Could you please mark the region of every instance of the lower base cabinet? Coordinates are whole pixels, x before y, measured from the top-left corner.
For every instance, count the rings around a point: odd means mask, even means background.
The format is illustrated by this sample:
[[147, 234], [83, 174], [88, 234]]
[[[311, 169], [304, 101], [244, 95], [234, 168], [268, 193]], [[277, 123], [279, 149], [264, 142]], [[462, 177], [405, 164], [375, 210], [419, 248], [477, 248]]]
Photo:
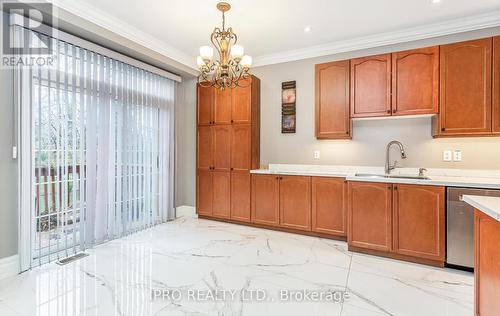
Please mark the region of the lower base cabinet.
[[412, 185], [358, 182], [351, 182], [349, 186], [348, 219], [348, 241], [349, 247], [380, 252], [399, 258], [415, 258], [416, 261], [431, 262], [436, 265], [443, 265], [445, 256], [445, 187], [418, 185]]
[[477, 210], [475, 212], [475, 223], [474, 227], [475, 237], [475, 260], [474, 264], [475, 268], [475, 315], [480, 316], [495, 316], [500, 315], [500, 302], [499, 298], [500, 288], [500, 253], [499, 249], [500, 241], [500, 222]]
[[319, 233], [335, 236], [342, 237], [347, 237], [347, 181], [342, 178], [316, 177], [312, 177], [311, 181], [312, 231]]
[[251, 199], [251, 174], [247, 171], [232, 171], [231, 174], [231, 216], [230, 216], [232, 220], [240, 221], [249, 222], [251, 218], [250, 197]]
[[383, 183], [357, 182], [349, 182], [349, 189], [348, 212], [348, 245], [356, 247], [379, 251], [388, 252], [392, 251], [392, 223], [391, 218], [392, 200], [392, 185]]
[[439, 261], [444, 261], [445, 257], [445, 187], [414, 185], [399, 185], [393, 185], [393, 251], [399, 254]]
[[280, 226], [288, 228], [307, 231], [311, 231], [311, 177], [299, 176], [280, 176], [279, 179], [280, 205]]
[[220, 171], [198, 170], [197, 173], [197, 199], [196, 203], [197, 207], [197, 214], [205, 216], [211, 216], [226, 219], [230, 219], [231, 205], [230, 191], [231, 189], [231, 177], [230, 172]]
[[251, 221], [258, 224], [277, 226], [279, 225], [279, 177], [272, 175], [257, 175], [252, 175], [251, 204]]

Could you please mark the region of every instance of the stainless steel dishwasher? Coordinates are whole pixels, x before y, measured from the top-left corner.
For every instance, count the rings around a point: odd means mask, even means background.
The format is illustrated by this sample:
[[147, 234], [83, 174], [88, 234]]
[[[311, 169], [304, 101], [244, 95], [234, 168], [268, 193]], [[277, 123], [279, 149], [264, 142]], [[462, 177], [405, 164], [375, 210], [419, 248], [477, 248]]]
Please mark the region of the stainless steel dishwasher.
[[446, 262], [448, 266], [469, 269], [473, 269], [474, 265], [474, 209], [468, 204], [462, 201], [462, 195], [496, 196], [500, 197], [500, 190], [475, 189], [465, 188], [447, 188], [447, 241]]

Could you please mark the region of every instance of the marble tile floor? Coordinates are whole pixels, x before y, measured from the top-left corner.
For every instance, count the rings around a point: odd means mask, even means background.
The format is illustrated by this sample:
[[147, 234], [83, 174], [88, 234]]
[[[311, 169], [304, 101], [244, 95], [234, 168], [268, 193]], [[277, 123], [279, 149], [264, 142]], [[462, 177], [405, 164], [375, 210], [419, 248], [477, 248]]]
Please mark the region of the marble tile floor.
[[[0, 281], [0, 316], [24, 315], [28, 316], [113, 315], [191, 315], [244, 316], [251, 315], [266, 316], [320, 315], [367, 316], [391, 315], [404, 316], [473, 316], [473, 273], [430, 267], [349, 252], [345, 242], [305, 236], [193, 218], [181, 218], [88, 250], [90, 256], [63, 266], [49, 264], [14, 277]], [[311, 298], [312, 293], [322, 297]]]

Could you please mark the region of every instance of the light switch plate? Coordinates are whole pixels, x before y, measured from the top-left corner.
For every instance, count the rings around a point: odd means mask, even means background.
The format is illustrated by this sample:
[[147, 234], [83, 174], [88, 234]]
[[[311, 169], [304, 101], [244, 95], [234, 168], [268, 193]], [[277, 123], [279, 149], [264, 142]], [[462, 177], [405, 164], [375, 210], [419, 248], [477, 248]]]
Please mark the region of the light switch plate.
[[314, 159], [319, 160], [320, 158], [320, 152], [319, 150], [315, 150], [314, 153]]
[[454, 150], [453, 156], [453, 160], [456, 162], [462, 161], [462, 154], [461, 150]]
[[443, 161], [448, 162], [452, 161], [452, 151], [450, 150], [444, 150], [443, 153]]

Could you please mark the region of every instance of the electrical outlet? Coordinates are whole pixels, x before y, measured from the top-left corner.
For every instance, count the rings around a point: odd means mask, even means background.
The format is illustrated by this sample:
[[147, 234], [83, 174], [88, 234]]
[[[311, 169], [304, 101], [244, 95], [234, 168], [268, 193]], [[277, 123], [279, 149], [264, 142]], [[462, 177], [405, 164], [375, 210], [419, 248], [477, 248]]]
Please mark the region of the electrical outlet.
[[456, 162], [462, 161], [462, 154], [461, 150], [454, 150], [453, 159]]
[[314, 153], [314, 159], [319, 160], [320, 158], [320, 152], [319, 150], [315, 150]]
[[446, 162], [448, 162], [452, 161], [452, 151], [450, 150], [446, 150], [444, 151], [443, 152], [443, 156], [442, 160]]

